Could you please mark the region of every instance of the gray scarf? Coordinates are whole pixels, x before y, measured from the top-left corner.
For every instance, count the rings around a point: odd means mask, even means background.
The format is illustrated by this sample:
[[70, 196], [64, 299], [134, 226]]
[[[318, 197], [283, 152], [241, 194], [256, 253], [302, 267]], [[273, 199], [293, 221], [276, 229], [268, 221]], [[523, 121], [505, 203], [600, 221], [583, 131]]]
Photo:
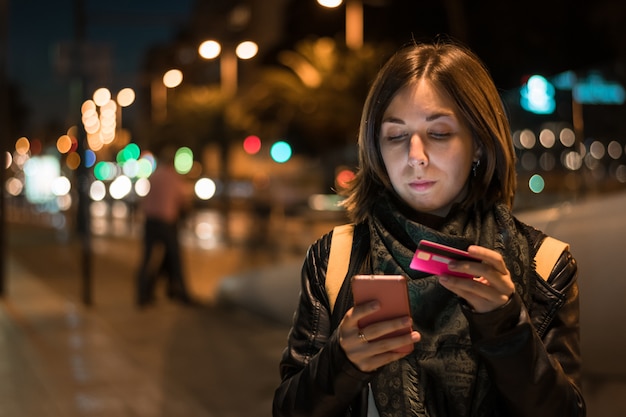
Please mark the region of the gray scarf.
[[521, 234], [509, 209], [503, 204], [497, 204], [489, 211], [453, 209], [439, 228], [433, 229], [407, 217], [403, 212], [411, 213], [393, 197], [380, 199], [369, 222], [373, 274], [402, 274], [409, 277], [409, 293], [414, 327], [422, 334], [422, 340], [416, 344], [413, 353], [380, 369], [371, 384], [378, 411], [382, 417], [395, 416], [459, 417], [489, 415], [492, 403], [489, 377], [473, 351], [467, 321], [462, 313], [458, 297], [439, 285], [436, 278], [408, 268], [419, 239], [426, 239], [463, 249], [472, 243], [493, 249], [502, 254], [516, 286], [516, 291], [527, 301], [532, 268], [527, 239]]

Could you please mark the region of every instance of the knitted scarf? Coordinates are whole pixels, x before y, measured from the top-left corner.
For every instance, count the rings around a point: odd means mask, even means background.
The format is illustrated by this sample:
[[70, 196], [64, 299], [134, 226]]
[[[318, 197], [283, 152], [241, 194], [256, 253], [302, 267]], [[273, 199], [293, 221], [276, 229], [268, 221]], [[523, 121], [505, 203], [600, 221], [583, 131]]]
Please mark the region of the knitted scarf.
[[380, 198], [369, 223], [372, 267], [375, 274], [401, 274], [409, 277], [409, 294], [414, 327], [423, 336], [411, 354], [380, 369], [371, 383], [372, 390], [379, 413], [383, 417], [400, 416], [455, 417], [488, 415], [493, 402], [488, 375], [473, 351], [467, 321], [461, 310], [458, 297], [440, 285], [435, 277], [408, 268], [419, 240], [426, 239], [465, 250], [472, 243], [496, 250], [502, 254], [519, 293], [526, 302], [529, 295], [527, 289], [532, 276], [532, 268], [527, 239], [520, 232], [508, 207], [501, 203], [484, 212], [479, 210], [465, 211], [455, 207], [436, 230], [412, 220], [405, 213], [412, 212], [394, 197]]

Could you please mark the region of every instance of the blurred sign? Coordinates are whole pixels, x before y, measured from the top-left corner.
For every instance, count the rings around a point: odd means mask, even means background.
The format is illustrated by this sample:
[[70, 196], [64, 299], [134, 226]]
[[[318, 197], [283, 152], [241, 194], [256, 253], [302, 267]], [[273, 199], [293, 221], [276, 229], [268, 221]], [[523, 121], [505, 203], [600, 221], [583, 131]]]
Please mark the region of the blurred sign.
[[520, 90], [520, 105], [527, 111], [537, 114], [549, 114], [553, 113], [556, 107], [555, 98], [555, 88], [547, 79], [539, 75], [532, 75]]
[[619, 82], [606, 80], [600, 70], [596, 70], [589, 73], [586, 78], [579, 77], [572, 71], [567, 71], [557, 75], [551, 79], [556, 88], [564, 90], [572, 90], [572, 96], [578, 103], [587, 104], [621, 105], [626, 102], [626, 92], [623, 86]]
[[28, 201], [39, 204], [46, 203], [56, 198], [53, 189], [54, 182], [60, 175], [60, 165], [59, 160], [51, 156], [44, 156], [40, 157], [33, 157], [27, 161], [24, 167], [25, 179], [25, 194]]
[[572, 89], [572, 93], [575, 100], [583, 104], [593, 104], [620, 105], [624, 104], [626, 99], [626, 93], [623, 86], [618, 83], [604, 79], [600, 73], [594, 72], [585, 79], [578, 80]]

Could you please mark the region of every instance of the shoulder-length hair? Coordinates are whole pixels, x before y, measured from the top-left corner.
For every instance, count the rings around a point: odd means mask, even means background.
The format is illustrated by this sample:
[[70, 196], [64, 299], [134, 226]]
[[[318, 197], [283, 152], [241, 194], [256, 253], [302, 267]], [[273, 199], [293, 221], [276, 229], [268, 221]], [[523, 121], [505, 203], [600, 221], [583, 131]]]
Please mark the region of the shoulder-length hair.
[[429, 80], [440, 92], [449, 96], [457, 107], [459, 115], [470, 129], [475, 143], [480, 149], [480, 163], [474, 177], [470, 175], [467, 195], [461, 203], [462, 207], [469, 208], [480, 200], [484, 207], [489, 207], [499, 200], [512, 207], [516, 186], [515, 157], [509, 124], [500, 96], [488, 71], [480, 59], [467, 48], [450, 42], [431, 44], [413, 44], [398, 51], [387, 61], [376, 77], [370, 89], [363, 108], [358, 139], [359, 157], [359, 167], [355, 177], [343, 194], [347, 197], [342, 203], [352, 221], [359, 222], [368, 218], [374, 203], [386, 191], [393, 191], [381, 154], [379, 140], [383, 114], [393, 98], [399, 90], [422, 79]]

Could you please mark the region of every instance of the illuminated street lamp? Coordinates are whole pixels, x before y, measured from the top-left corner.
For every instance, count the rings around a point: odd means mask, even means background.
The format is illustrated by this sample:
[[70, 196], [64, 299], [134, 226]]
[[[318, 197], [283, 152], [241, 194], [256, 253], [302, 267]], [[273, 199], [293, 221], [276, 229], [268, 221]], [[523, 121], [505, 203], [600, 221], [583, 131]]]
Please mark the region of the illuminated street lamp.
[[258, 46], [255, 42], [249, 41], [245, 41], [238, 44], [234, 51], [230, 48], [222, 49], [220, 43], [214, 40], [208, 40], [201, 43], [197, 51], [201, 57], [208, 60], [220, 57], [220, 81], [222, 92], [228, 97], [234, 96], [237, 90], [238, 79], [237, 58], [244, 60], [253, 58], [258, 52]]
[[97, 88], [93, 94], [92, 99], [86, 100], [81, 106], [81, 118], [87, 137], [88, 148], [94, 151], [100, 150], [103, 146], [111, 143], [117, 138], [123, 141], [125, 137], [126, 133], [122, 128], [122, 108], [130, 106], [135, 101], [135, 93], [133, 89], [129, 88], [125, 88], [119, 91], [114, 101], [112, 95], [109, 89], [105, 88]]
[[167, 90], [178, 86], [182, 83], [183, 77], [183, 73], [178, 69], [171, 69], [166, 71], [161, 79], [154, 79], [151, 84], [151, 91], [152, 117], [154, 122], [161, 122], [165, 120], [167, 116]]
[[[346, 45], [351, 49], [356, 50], [361, 48], [363, 44], [363, 19], [363, 7], [362, 0], [346, 0], [346, 21], [345, 25], [346, 37]], [[343, 0], [317, 0], [319, 5], [329, 8], [335, 8], [339, 6], [343, 3]]]

